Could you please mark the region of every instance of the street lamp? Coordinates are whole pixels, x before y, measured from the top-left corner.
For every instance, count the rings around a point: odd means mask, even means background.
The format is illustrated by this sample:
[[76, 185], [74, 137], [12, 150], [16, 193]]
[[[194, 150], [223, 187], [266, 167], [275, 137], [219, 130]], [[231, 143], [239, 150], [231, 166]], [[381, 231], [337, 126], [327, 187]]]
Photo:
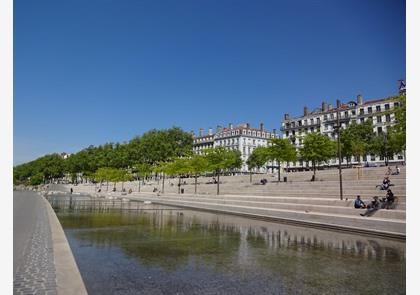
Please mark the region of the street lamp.
[[334, 124], [334, 128], [337, 134], [338, 151], [339, 167], [339, 174], [340, 194], [340, 200], [343, 200], [343, 194], [342, 179], [341, 160], [341, 148], [340, 135], [341, 121], [340, 123], [341, 114], [339, 109], [340, 107], [340, 100], [337, 100], [337, 112], [336, 110], [337, 118], [337, 122], [335, 126]]

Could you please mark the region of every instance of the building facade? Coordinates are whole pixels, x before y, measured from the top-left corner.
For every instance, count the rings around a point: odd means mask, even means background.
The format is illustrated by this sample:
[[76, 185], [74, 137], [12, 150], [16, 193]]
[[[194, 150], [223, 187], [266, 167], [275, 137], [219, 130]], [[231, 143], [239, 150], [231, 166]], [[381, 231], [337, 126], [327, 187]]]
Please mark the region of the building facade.
[[[321, 106], [310, 112], [305, 105], [302, 116], [292, 118], [287, 114], [284, 115], [284, 119], [281, 124], [282, 137], [290, 139], [297, 149], [303, 146], [303, 140], [306, 134], [315, 132], [319, 132], [334, 140], [338, 139], [334, 127], [337, 123], [337, 113], [340, 112], [340, 120], [341, 128], [344, 129], [352, 123], [360, 124], [370, 119], [373, 123], [373, 130], [377, 135], [386, 132], [388, 128], [395, 123], [395, 116], [392, 110], [399, 106], [399, 102], [395, 97], [364, 101], [362, 96], [358, 95], [356, 100], [351, 100], [346, 103], [341, 103], [338, 109], [330, 104], [323, 102]], [[373, 154], [363, 156], [363, 162], [382, 164], [385, 159]], [[293, 163], [290, 163], [290, 168], [300, 170], [311, 165], [303, 161]], [[389, 162], [400, 162], [405, 159], [401, 153], [389, 159]], [[331, 159], [327, 165], [333, 166], [338, 164], [338, 159]], [[357, 158], [352, 157], [349, 163], [354, 164], [359, 162]], [[343, 164], [347, 164], [346, 159]], [[405, 82], [404, 84], [404, 92], [405, 90]]]
[[[259, 128], [252, 128], [249, 123], [233, 126], [233, 124], [229, 124], [228, 127], [224, 127], [218, 126], [214, 135], [210, 127], [208, 134], [204, 134], [204, 130], [200, 129], [198, 136], [194, 137], [193, 144], [193, 151], [198, 154], [203, 154], [206, 149], [220, 146], [230, 150], [237, 150], [241, 152], [241, 157], [243, 161], [243, 164], [240, 170], [242, 172], [249, 172], [246, 162], [249, 157], [255, 148], [261, 146], [265, 147], [269, 145], [269, 139], [278, 137], [275, 129], [271, 132], [264, 129], [264, 124], [261, 123]], [[276, 165], [272, 163], [267, 163], [267, 166], [256, 172], [266, 172], [268, 168], [273, 170]]]

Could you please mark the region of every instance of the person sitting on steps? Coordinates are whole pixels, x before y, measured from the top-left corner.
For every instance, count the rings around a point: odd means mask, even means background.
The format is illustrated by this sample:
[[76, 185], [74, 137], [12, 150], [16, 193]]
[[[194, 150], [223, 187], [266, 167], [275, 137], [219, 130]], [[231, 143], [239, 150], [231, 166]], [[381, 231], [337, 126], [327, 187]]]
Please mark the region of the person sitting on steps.
[[377, 185], [376, 188], [379, 188], [381, 190], [387, 190], [391, 184], [389, 178], [390, 177], [384, 177], [383, 181], [381, 185]]
[[392, 208], [393, 202], [394, 204], [395, 198], [393, 193], [390, 188], [389, 190], [388, 188], [387, 193], [385, 200], [385, 203], [383, 207], [383, 208], [387, 209], [387, 210]]
[[367, 211], [364, 213], [359, 214], [362, 216], [370, 216], [375, 212], [380, 209], [380, 203], [378, 199], [378, 196], [374, 196], [372, 201], [371, 202], [367, 207]]
[[354, 207], [357, 209], [365, 209], [366, 207], [365, 203], [361, 200], [360, 195], [357, 195], [356, 199], [354, 203]]

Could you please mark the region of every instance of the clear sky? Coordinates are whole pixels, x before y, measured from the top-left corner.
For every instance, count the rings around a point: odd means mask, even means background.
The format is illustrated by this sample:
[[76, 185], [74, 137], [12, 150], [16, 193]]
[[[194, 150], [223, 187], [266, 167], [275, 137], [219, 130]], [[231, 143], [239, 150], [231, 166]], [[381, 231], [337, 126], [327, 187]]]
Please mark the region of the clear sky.
[[337, 98], [347, 102], [360, 93], [367, 99], [380, 98], [397, 93], [397, 79], [405, 79], [405, 0], [342, 0], [338, 1], [282, 0], [273, 1], [219, 0], [73, 0], [69, 1], [53, 0], [14, 0], [14, 163], [18, 164], [52, 152], [74, 152], [92, 144], [96, 145], [108, 142], [123, 142], [152, 128], [168, 128], [176, 125], [187, 131], [224, 125], [250, 122], [254, 127], [263, 121], [267, 129], [279, 129], [283, 114], [300, 115], [305, 104], [311, 109], [320, 106], [322, 99], [333, 104]]

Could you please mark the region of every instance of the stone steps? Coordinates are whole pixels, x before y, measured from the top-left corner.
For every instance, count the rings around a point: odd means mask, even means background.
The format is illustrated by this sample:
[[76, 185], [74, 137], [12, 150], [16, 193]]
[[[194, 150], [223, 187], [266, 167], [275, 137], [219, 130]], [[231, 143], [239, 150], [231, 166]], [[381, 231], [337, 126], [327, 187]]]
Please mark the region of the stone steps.
[[[199, 198], [191, 196], [181, 196], [165, 195], [165, 200], [178, 201], [204, 202], [214, 204], [240, 206], [245, 206], [270, 209], [274, 209], [291, 210], [300, 212], [302, 211], [306, 213], [312, 212], [344, 215], [355, 216], [366, 211], [364, 210], [352, 208], [354, 202], [348, 201], [341, 201], [341, 205], [327, 205], [303, 203], [273, 202], [266, 202], [259, 200], [247, 200], [233, 199], [226, 196], [223, 198], [207, 198], [201, 197]], [[396, 219], [405, 220], [406, 217], [405, 210], [379, 210], [375, 213], [375, 217], [380, 218]]]
[[264, 208], [252, 206], [248, 206], [227, 204], [214, 203], [199, 201], [169, 199], [164, 196], [157, 197], [147, 196], [130, 196], [130, 198], [164, 204], [168, 205], [222, 212], [234, 214], [238, 214], [264, 218], [269, 218], [281, 220], [286, 220], [290, 222], [307, 223], [319, 226], [332, 226], [339, 227], [343, 229], [347, 228], [353, 231], [364, 231], [380, 233], [387, 233], [393, 235], [405, 236], [405, 221], [400, 219], [383, 218], [375, 217], [362, 217], [358, 215], [353, 216], [333, 213], [313, 212], [307, 212], [296, 210], [272, 208]]

